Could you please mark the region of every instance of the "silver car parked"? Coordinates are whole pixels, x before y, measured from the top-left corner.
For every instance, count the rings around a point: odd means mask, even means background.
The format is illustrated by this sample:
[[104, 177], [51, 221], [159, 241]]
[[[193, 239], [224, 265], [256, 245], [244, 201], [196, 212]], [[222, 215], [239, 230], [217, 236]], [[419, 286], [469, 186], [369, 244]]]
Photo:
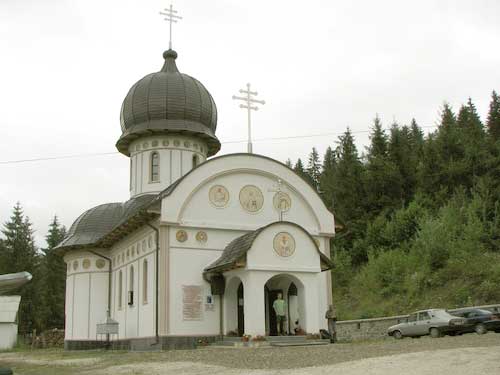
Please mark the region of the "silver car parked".
[[466, 319], [454, 316], [450, 314], [444, 309], [430, 309], [420, 311], [410, 314], [407, 322], [402, 323], [389, 327], [388, 334], [396, 339], [400, 339], [406, 336], [411, 337], [418, 337], [426, 335], [429, 335], [434, 338], [440, 337], [444, 334], [452, 334], [461, 330], [466, 324]]

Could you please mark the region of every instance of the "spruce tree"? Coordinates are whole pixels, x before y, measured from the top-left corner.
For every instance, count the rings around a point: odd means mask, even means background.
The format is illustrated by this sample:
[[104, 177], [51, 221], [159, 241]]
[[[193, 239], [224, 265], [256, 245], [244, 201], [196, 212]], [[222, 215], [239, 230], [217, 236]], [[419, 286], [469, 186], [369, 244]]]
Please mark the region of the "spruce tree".
[[338, 215], [340, 215], [344, 222], [354, 221], [358, 219], [363, 215], [362, 202], [362, 178], [363, 166], [360, 160], [357, 149], [354, 142], [354, 139], [349, 129], [345, 133], [339, 137], [336, 150], [336, 166], [334, 170], [333, 178], [335, 181], [334, 195], [335, 209]]
[[49, 231], [46, 237], [47, 247], [42, 250], [45, 255], [41, 264], [41, 279], [39, 283], [40, 287], [39, 293], [42, 301], [41, 306], [41, 310], [39, 315], [40, 321], [40, 325], [42, 329], [63, 328], [65, 312], [64, 308], [65, 292], [66, 270], [66, 264], [60, 255], [55, 252], [54, 248], [64, 239], [66, 231], [64, 227], [60, 226], [56, 215], [49, 227]]
[[29, 283], [22, 287], [20, 291], [14, 291], [14, 293], [19, 293], [22, 297], [18, 315], [19, 321], [19, 333], [30, 333], [35, 326], [36, 320], [36, 309], [38, 305], [37, 296], [35, 292], [35, 285], [38, 281], [35, 277], [39, 260], [34, 241], [32, 225], [28, 217], [25, 217], [20, 203], [17, 203], [13, 210], [12, 216], [8, 222], [4, 224], [4, 228], [2, 232], [4, 236], [3, 247], [0, 254], [0, 263], [4, 272], [11, 273], [26, 271], [30, 273], [34, 276], [33, 280]]
[[324, 201], [327, 207], [331, 210], [333, 210], [334, 188], [335, 183], [334, 178], [335, 169], [336, 165], [335, 154], [331, 147], [328, 147], [326, 151], [323, 159], [323, 163], [322, 170], [320, 178], [320, 190]]
[[487, 126], [489, 134], [495, 142], [500, 139], [500, 99], [496, 92], [493, 90], [491, 101], [489, 106], [489, 110], [487, 120]]
[[387, 136], [385, 132], [382, 128], [382, 123], [377, 113], [374, 122], [370, 135], [370, 145], [368, 149], [368, 158], [386, 157], [387, 153], [387, 140], [388, 142]]
[[298, 175], [304, 179], [309, 183], [312, 184], [312, 183], [309, 176], [304, 167], [302, 160], [299, 158], [296, 163], [293, 169]]
[[318, 152], [314, 146], [309, 156], [307, 169], [306, 171], [308, 175], [313, 187], [318, 191], [319, 189], [319, 182], [321, 174], [321, 166]]
[[288, 158], [285, 163], [286, 166], [292, 169], [293, 169], [293, 167], [292, 162], [290, 158]]

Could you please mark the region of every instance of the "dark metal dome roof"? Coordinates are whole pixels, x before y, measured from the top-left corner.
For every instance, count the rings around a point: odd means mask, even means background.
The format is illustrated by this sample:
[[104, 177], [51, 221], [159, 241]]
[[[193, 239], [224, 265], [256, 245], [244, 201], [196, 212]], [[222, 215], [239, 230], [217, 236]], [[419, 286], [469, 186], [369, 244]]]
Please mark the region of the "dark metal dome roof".
[[214, 100], [206, 88], [196, 79], [186, 74], [180, 73], [177, 68], [175, 61], [177, 54], [174, 50], [167, 50], [163, 55], [165, 62], [161, 71], [147, 75], [132, 86], [123, 102], [120, 116], [122, 135], [116, 145], [120, 152], [129, 155], [128, 147], [131, 141], [143, 135], [148, 134], [182, 133], [196, 135], [203, 138], [207, 143], [209, 156], [213, 155], [219, 151], [220, 143], [215, 134], [217, 122], [217, 110]]
[[94, 245], [115, 228], [146, 207], [156, 195], [149, 194], [133, 198], [124, 203], [113, 203], [103, 204], [88, 210], [78, 217], [72, 225], [63, 241], [56, 247], [60, 249], [64, 248], [89, 246]]

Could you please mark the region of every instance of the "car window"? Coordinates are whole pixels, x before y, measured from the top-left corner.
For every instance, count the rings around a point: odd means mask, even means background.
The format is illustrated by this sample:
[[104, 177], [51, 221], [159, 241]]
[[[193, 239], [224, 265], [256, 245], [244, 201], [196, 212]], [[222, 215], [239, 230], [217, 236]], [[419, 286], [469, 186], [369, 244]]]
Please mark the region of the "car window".
[[417, 319], [417, 314], [411, 314], [408, 319], [408, 322], [415, 322]]
[[418, 316], [418, 320], [422, 321], [423, 320], [430, 320], [431, 318], [429, 313], [427, 312], [420, 312]]
[[476, 311], [477, 316], [487, 315], [491, 315], [492, 313], [491, 311], [479, 309], [477, 310]]

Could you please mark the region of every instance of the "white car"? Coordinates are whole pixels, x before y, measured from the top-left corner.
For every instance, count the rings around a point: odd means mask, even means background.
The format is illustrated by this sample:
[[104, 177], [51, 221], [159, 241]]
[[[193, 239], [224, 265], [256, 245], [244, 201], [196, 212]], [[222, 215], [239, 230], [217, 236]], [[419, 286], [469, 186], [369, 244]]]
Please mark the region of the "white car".
[[429, 335], [434, 338], [440, 337], [444, 334], [453, 334], [462, 330], [467, 325], [467, 320], [463, 318], [454, 316], [450, 314], [444, 309], [431, 309], [427, 310], [418, 311], [409, 315], [407, 322], [402, 323], [389, 327], [388, 332], [389, 336], [392, 336], [397, 339], [400, 339], [404, 337], [417, 337], [427, 335]]

